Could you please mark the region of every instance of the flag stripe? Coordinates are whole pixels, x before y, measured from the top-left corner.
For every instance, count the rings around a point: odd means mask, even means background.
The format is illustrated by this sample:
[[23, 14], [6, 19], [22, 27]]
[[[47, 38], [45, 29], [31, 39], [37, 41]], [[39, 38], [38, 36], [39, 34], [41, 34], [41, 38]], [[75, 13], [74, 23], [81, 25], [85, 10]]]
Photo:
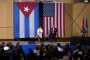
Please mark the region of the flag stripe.
[[19, 29], [20, 35], [18, 35], [22, 38], [26, 36], [24, 35], [25, 33], [24, 27], [25, 29], [24, 17], [23, 13], [19, 10], [20, 14], [19, 19], [20, 17], [19, 22], [20, 25], [19, 26], [20, 28]]
[[46, 35], [48, 35], [48, 17], [46, 17], [46, 22], [47, 20], [46, 25], [46, 29], [47, 27], [46, 32], [47, 32]]
[[[43, 20], [42, 29], [43, 27], [43, 38], [45, 34], [45, 20]], [[43, 19], [44, 19], [44, 18], [43, 17]]]
[[58, 29], [59, 33], [59, 36], [61, 36], [61, 3], [58, 3], [58, 21], [59, 21], [58, 23], [58, 27], [59, 31]]
[[[54, 24], [54, 17], [51, 17], [51, 20], [50, 20], [51, 22], [50, 22], [51, 25], [50, 25], [51, 26], [50, 29], [53, 27]], [[51, 31], [51, 30], [50, 31]]]
[[37, 33], [37, 29], [38, 29], [40, 25], [39, 24], [40, 20], [39, 19], [39, 4], [35, 7], [34, 12], [34, 18], [35, 16], [34, 21], [34, 34], [36, 37]]
[[58, 19], [57, 21], [58, 17], [58, 13], [57, 15], [58, 11], [57, 13], [58, 9], [57, 6], [58, 8], [58, 4], [55, 3], [55, 13], [56, 11], [55, 16], [55, 28], [57, 28], [56, 36], [57, 34], [58, 36]]
[[33, 10], [29, 18], [29, 20], [30, 28], [29, 26], [30, 30], [30, 37], [35, 37], [34, 34], [34, 16], [33, 18], [34, 14], [34, 12]]
[[62, 28], [61, 30], [62, 26], [62, 19], [61, 21], [62, 17], [62, 15], [61, 17], [62, 13], [61, 6], [62, 8], [61, 4], [62, 5], [60, 2], [60, 35], [62, 38]]
[[19, 10], [17, 9], [19, 9], [15, 3], [14, 4], [14, 37], [20, 38], [19, 37], [19, 26], [17, 26], [15, 25], [19, 25]]
[[48, 17], [48, 34], [50, 34], [50, 17]]
[[[25, 36], [27, 39], [30, 35], [29, 34], [29, 18], [24, 17], [25, 26], [24, 30], [25, 28]], [[22, 24], [23, 24], [23, 23], [22, 22]]]
[[63, 38], [64, 34], [63, 30], [64, 31], [63, 29], [64, 27], [63, 24], [64, 26], [63, 21], [64, 21], [63, 16], [63, 3], [61, 4], [62, 6], [61, 11], [62, 9], [62, 15], [61, 13], [62, 17], [62, 21], [61, 19], [62, 23], [61, 21], [62, 29], [62, 36]]
[[65, 36], [64, 33], [65, 32], [64, 27], [65, 27], [64, 22], [64, 3], [62, 6], [63, 9], [61, 10], [63, 11], [62, 16], [63, 21], [62, 25], [63, 23], [62, 29], [63, 27], [63, 34], [62, 32], [63, 35], [61, 36]]
[[[51, 28], [51, 16], [50, 18], [50, 23], [49, 21], [50, 27]], [[51, 30], [51, 29], [49, 31], [49, 35]]]
[[54, 24], [53, 25], [54, 20], [54, 17], [51, 17], [51, 28]]
[[65, 4], [63, 4], [63, 24], [64, 28], [63, 26], [64, 33], [63, 31], [65, 37]]
[[45, 37], [47, 34], [47, 21], [45, 16]]
[[58, 12], [56, 12], [58, 17], [57, 18], [58, 23], [57, 27], [58, 31], [58, 38], [60, 35], [60, 19], [59, 21], [60, 14], [60, 10], [59, 9], [60, 7], [57, 2], [57, 8], [58, 6], [57, 11]]

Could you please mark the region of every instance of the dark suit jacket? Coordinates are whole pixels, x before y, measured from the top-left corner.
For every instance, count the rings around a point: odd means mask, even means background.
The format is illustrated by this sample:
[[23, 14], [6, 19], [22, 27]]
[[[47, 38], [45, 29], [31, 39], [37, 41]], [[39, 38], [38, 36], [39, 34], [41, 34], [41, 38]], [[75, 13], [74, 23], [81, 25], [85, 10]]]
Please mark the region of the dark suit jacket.
[[51, 37], [55, 37], [56, 35], [57, 29], [55, 28], [51, 28], [50, 35]]

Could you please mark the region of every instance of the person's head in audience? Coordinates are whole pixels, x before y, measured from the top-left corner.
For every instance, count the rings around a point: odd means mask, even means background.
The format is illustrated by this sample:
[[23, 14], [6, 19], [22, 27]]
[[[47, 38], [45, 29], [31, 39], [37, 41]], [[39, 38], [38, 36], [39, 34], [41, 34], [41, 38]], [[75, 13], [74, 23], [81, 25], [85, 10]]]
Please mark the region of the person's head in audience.
[[6, 46], [9, 47], [9, 43], [7, 43]]
[[65, 46], [65, 47], [69, 47], [69, 43], [68, 42]]
[[41, 48], [45, 46], [44, 45], [42, 42], [40, 46]]
[[11, 46], [13, 44], [10, 42], [8, 42], [8, 45]]
[[80, 46], [80, 43], [77, 43], [77, 46]]
[[45, 48], [43, 42], [40, 47], [40, 51], [41, 51], [45, 52], [46, 49]]
[[81, 45], [82, 44], [78, 43], [77, 42], [76, 49], [81, 49]]
[[10, 43], [9, 41], [9, 45], [12, 45], [11, 41]]
[[2, 45], [5, 45], [5, 42], [2, 42]]
[[51, 49], [51, 47], [49, 43], [46, 47], [46, 51], [47, 50]]
[[36, 46], [36, 50], [39, 50], [39, 46]]
[[17, 46], [21, 44], [19, 43], [18, 41], [16, 44]]
[[13, 47], [12, 43], [11, 42], [8, 43], [10, 48], [11, 50]]
[[61, 47], [60, 43], [57, 43], [57, 47]]
[[2, 42], [1, 45], [2, 49], [5, 45], [5, 42]]
[[1, 45], [5, 46], [5, 42], [2, 42]]

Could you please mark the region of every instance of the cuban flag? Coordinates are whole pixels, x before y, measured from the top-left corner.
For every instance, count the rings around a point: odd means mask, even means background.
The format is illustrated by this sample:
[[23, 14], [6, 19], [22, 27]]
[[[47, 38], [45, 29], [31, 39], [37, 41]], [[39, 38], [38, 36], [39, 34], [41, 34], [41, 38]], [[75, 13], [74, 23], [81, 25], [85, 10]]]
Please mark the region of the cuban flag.
[[39, 26], [39, 4], [36, 2], [14, 2], [14, 37], [17, 38], [34, 38], [36, 35], [37, 30]]

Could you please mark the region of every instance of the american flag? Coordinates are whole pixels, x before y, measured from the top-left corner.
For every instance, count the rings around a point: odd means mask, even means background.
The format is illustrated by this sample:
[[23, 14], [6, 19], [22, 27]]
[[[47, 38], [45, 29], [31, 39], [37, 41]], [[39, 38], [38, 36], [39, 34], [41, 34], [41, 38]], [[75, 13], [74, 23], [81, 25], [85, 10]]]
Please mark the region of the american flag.
[[43, 2], [43, 31], [44, 29], [43, 35], [44, 37], [50, 34], [50, 30], [54, 24], [55, 28], [57, 28], [57, 34], [56, 32], [57, 37], [64, 37], [65, 35], [65, 20], [64, 22], [65, 18], [64, 15], [65, 17], [64, 10], [65, 12], [64, 7], [64, 3], [54, 2], [56, 3], [52, 2], [53, 3], [49, 2], [45, 2], [44, 4]]

